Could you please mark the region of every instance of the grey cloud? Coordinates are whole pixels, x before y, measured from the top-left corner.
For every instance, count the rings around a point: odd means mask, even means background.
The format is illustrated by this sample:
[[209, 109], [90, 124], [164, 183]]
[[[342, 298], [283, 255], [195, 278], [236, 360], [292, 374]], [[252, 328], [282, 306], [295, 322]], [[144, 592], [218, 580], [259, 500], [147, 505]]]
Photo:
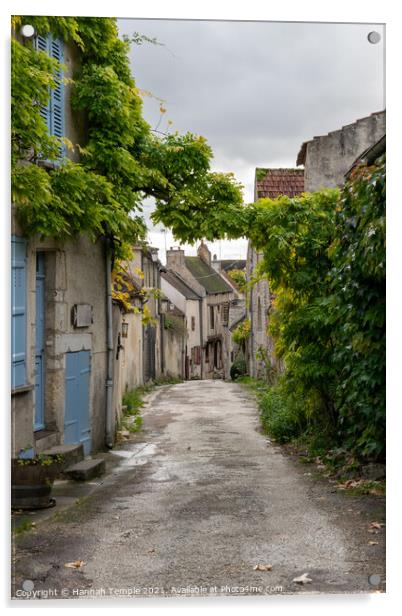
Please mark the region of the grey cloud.
[[151, 92], [166, 101], [167, 113], [161, 119], [158, 102], [151, 98], [144, 98], [144, 113], [151, 126], [167, 131], [167, 118], [173, 121], [173, 130], [188, 131], [204, 135], [214, 150], [214, 169], [221, 163], [225, 171], [231, 170], [246, 187], [246, 200], [251, 201], [255, 166], [294, 166], [299, 148], [303, 141], [332, 130], [383, 108], [383, 36], [380, 45], [370, 45], [367, 40], [367, 33], [374, 29], [384, 35], [382, 26], [364, 25], [268, 23], [205, 22], [160, 20], [119, 20], [120, 33], [139, 32], [158, 39], [164, 46], [153, 45], [133, 46], [131, 53], [133, 71], [138, 87]]

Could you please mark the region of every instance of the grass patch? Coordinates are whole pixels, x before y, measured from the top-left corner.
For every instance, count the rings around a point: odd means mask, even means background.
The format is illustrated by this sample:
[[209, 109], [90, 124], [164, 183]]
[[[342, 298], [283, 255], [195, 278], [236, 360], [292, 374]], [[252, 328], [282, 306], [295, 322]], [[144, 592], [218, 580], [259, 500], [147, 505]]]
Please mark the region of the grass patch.
[[361, 479], [359, 480], [349, 480], [342, 483], [338, 483], [337, 490], [344, 493], [349, 496], [359, 496], [366, 495], [385, 496], [385, 492], [386, 488], [385, 481], [379, 481], [365, 480]]
[[168, 385], [179, 384], [183, 382], [183, 380], [179, 378], [170, 376], [162, 376], [157, 379], [153, 381], [153, 385], [156, 386]]
[[21, 535], [24, 533], [34, 529], [36, 525], [32, 520], [28, 519], [24, 519], [20, 520], [15, 520], [13, 521], [12, 530], [12, 534], [16, 537]]
[[131, 391], [125, 393], [122, 400], [123, 413], [118, 426], [118, 432], [127, 431], [130, 433], [137, 433], [142, 429], [143, 421], [141, 414], [141, 410], [145, 403], [144, 398], [147, 394], [154, 390], [154, 388], [159, 386], [177, 384], [182, 382], [182, 380], [174, 377], [164, 376], [143, 385], [139, 386]]
[[144, 405], [144, 395], [152, 390], [152, 388], [149, 384], [145, 386], [141, 386], [125, 394], [122, 401], [123, 413], [120, 421], [118, 430], [119, 432], [126, 431], [133, 433], [139, 432], [142, 428], [143, 420], [140, 413], [141, 409]]

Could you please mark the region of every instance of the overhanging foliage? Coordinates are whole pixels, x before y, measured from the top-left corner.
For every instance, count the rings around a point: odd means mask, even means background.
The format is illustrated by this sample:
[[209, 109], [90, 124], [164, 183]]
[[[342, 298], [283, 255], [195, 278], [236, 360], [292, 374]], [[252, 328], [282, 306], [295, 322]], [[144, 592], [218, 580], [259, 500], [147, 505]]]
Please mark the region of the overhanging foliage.
[[[80, 60], [73, 78], [71, 100], [76, 116], [81, 118], [87, 129], [85, 143], [73, 144], [63, 140], [81, 156], [79, 162], [64, 162], [51, 171], [35, 164], [41, 159], [56, 161], [60, 146], [60, 140], [47, 134], [47, 128], [40, 114], [40, 106], [47, 103], [50, 88], [55, 86], [55, 73], [61, 67], [42, 52], [36, 51], [30, 42], [23, 44], [15, 37], [12, 42], [12, 196], [25, 233], [67, 238], [84, 232], [94, 239], [102, 234], [115, 239], [118, 256], [125, 257], [130, 245], [145, 235], [145, 226], [141, 216], [141, 203], [145, 196], [155, 196], [157, 207], [154, 218], [160, 220], [165, 207], [171, 207], [178, 221], [183, 221], [183, 210], [194, 207], [202, 210], [241, 203], [241, 189], [232, 175], [213, 173], [209, 170], [213, 152], [203, 138], [192, 134], [155, 135], [143, 118], [141, 96], [131, 75], [128, 57], [130, 41], [119, 39], [115, 18], [17, 16], [12, 20], [16, 32], [23, 22], [32, 24], [41, 36], [51, 32], [62, 37], [67, 44], [78, 47]], [[133, 42], [143, 42], [143, 38], [134, 36]], [[185, 232], [185, 223], [176, 230]]]

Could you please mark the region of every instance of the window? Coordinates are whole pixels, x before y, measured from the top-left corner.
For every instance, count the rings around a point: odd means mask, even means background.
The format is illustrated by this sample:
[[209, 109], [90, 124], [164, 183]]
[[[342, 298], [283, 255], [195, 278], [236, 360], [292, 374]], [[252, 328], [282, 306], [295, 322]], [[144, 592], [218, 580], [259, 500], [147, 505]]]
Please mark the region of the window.
[[191, 330], [194, 331], [195, 331], [195, 318], [193, 315], [191, 318]]
[[201, 347], [199, 346], [195, 346], [197, 347], [193, 347], [194, 353], [194, 361], [195, 365], [200, 365], [201, 361]]
[[12, 287], [11, 291], [12, 337], [11, 343], [12, 347], [12, 389], [26, 385], [26, 376], [27, 372], [26, 367], [26, 241], [22, 238], [12, 236]]
[[210, 328], [213, 329], [214, 329], [214, 307], [212, 306], [210, 306]]
[[229, 302], [223, 304], [222, 313], [222, 323], [224, 326], [228, 326], [229, 318]]
[[[63, 75], [61, 71], [58, 71], [55, 76], [57, 83], [55, 88], [50, 89], [50, 93], [49, 100], [47, 105], [42, 105], [40, 112], [47, 125], [50, 136], [60, 137], [64, 137], [64, 92]], [[50, 34], [44, 36], [38, 35], [36, 38], [36, 50], [45, 52], [52, 58], [62, 64], [64, 60], [64, 44], [62, 40]], [[63, 156], [63, 147], [60, 153]]]

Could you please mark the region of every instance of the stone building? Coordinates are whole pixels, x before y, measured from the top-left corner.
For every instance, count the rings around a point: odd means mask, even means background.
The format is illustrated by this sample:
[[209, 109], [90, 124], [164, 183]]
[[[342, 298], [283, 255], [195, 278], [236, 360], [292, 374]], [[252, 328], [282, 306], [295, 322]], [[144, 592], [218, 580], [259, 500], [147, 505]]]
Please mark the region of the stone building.
[[323, 188], [334, 188], [343, 184], [345, 175], [358, 156], [364, 151], [372, 146], [386, 134], [386, 111], [380, 111], [330, 132], [326, 135], [317, 136], [310, 140], [303, 143], [298, 154], [296, 164], [297, 166], [304, 165], [305, 192], [313, 192]]
[[202, 331], [201, 327], [202, 317], [202, 297], [195, 292], [180, 276], [180, 275], [172, 270], [168, 270], [161, 275], [161, 286], [163, 294], [169, 301], [181, 311], [184, 316], [186, 329], [186, 338], [184, 352], [184, 378], [189, 379], [203, 379], [203, 367], [201, 359], [202, 355]]
[[197, 256], [185, 256], [183, 249], [171, 249], [167, 251], [167, 269], [172, 271], [177, 275], [201, 298], [202, 305], [199, 322], [201, 346], [201, 362], [202, 366], [200, 370], [204, 378], [224, 378], [228, 372], [227, 359], [228, 355], [227, 348], [227, 332], [230, 302], [234, 297], [233, 289], [211, 265], [211, 254], [207, 246], [202, 241], [197, 250]]
[[[57, 239], [25, 238], [19, 224], [13, 205], [11, 214], [12, 244], [11, 282], [12, 320], [11, 394], [12, 398], [12, 456], [18, 455], [21, 450], [37, 453], [62, 444], [82, 444], [86, 455], [113, 442], [113, 435], [110, 431], [112, 380], [111, 370], [113, 349], [112, 339], [110, 271], [111, 263], [107, 240], [101, 237], [95, 244], [84, 235], [63, 243]], [[50, 134], [60, 137], [67, 137], [73, 144], [85, 142], [85, 126], [76, 120], [70, 108], [70, 84], [59, 83], [46, 107], [42, 106], [41, 113], [46, 121]], [[65, 67], [64, 77], [71, 78], [79, 56], [79, 48], [49, 34], [45, 36], [37, 35], [34, 42], [37, 48], [62, 61]], [[24, 161], [24, 164], [36, 164], [51, 168], [57, 163], [41, 160], [36, 163]], [[75, 152], [65, 151], [65, 156], [75, 159]]]
[[[281, 365], [275, 356], [273, 339], [268, 335], [269, 317], [272, 306], [272, 299], [268, 280], [264, 278], [254, 284], [248, 293], [247, 317], [250, 322], [250, 334], [247, 347], [247, 362], [249, 374], [255, 378], [266, 378], [271, 370], [281, 370]], [[255, 201], [262, 198], [274, 198], [284, 195], [291, 197], [301, 194], [304, 190], [304, 170], [283, 168], [277, 169], [265, 169], [257, 168], [255, 176], [255, 190], [254, 197]], [[263, 257], [262, 253], [255, 250], [249, 242], [248, 248], [246, 269], [248, 282], [258, 275], [259, 265]]]
[[246, 293], [229, 274], [234, 271], [243, 272], [246, 278], [246, 259], [217, 259], [215, 254], [211, 265], [232, 289], [233, 293], [233, 297], [230, 302], [229, 306], [228, 323], [225, 329], [225, 342], [224, 347], [226, 352], [225, 365], [225, 378], [229, 380], [231, 366], [235, 360], [240, 358], [239, 353], [243, 356], [241, 350], [234, 341], [232, 335], [234, 330], [246, 317]]

